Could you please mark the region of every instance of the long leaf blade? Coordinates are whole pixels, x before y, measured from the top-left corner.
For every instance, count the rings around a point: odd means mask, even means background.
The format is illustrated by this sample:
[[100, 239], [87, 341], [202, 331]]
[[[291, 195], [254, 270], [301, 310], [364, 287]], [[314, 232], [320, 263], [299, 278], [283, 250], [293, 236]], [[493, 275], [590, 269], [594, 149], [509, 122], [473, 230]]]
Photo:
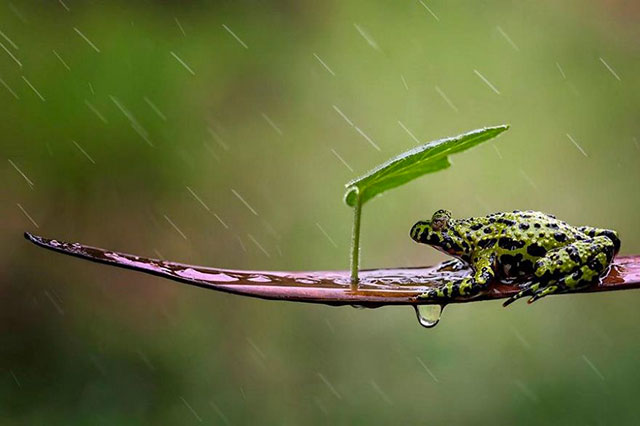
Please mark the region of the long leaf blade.
[[364, 175], [351, 181], [346, 184], [345, 202], [352, 207], [356, 206], [358, 196], [362, 204], [377, 195], [389, 189], [402, 185], [423, 175], [444, 169], [450, 166], [448, 156], [468, 149], [492, 138], [507, 130], [508, 124], [478, 129], [456, 136], [431, 142], [412, 149], [401, 154], [376, 167]]
[[[331, 305], [362, 305], [372, 307], [387, 305], [410, 305], [439, 303], [416, 297], [430, 287], [440, 285], [451, 280], [453, 274], [460, 277], [467, 276], [471, 271], [465, 268], [455, 272], [441, 266], [362, 270], [359, 292], [353, 292], [350, 287], [349, 271], [309, 271], [301, 272], [279, 271], [245, 271], [184, 264], [165, 260], [153, 259], [85, 245], [49, 239], [25, 233], [27, 239], [38, 246], [64, 254], [117, 267], [129, 269], [208, 289], [246, 296], [296, 302], [323, 303]], [[601, 282], [584, 289], [579, 292], [596, 292], [640, 288], [640, 256], [615, 257], [610, 273]], [[493, 282], [489, 292], [476, 298], [453, 299], [451, 303], [508, 298], [521, 290], [516, 286]]]

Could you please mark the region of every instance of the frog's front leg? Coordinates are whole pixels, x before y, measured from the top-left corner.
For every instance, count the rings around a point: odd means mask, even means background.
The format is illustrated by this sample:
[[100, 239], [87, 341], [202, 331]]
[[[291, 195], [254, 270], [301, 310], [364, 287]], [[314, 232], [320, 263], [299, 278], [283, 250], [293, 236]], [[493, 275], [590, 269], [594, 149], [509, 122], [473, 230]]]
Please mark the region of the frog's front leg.
[[489, 283], [495, 276], [495, 265], [496, 257], [495, 253], [488, 251], [482, 251], [473, 257], [471, 265], [474, 271], [473, 275], [456, 281], [452, 281], [435, 288], [430, 289], [417, 297], [421, 299], [436, 300], [449, 300], [458, 297], [468, 298], [478, 295], [482, 290], [486, 289]]
[[528, 303], [531, 303], [549, 294], [570, 292], [586, 288], [598, 282], [599, 278], [607, 271], [616, 251], [616, 244], [611, 238], [604, 236], [598, 236], [594, 238], [575, 242], [569, 245], [551, 251], [537, 261], [535, 265], [534, 281], [525, 286], [522, 290], [504, 302], [503, 306], [507, 306], [522, 297], [532, 296]]

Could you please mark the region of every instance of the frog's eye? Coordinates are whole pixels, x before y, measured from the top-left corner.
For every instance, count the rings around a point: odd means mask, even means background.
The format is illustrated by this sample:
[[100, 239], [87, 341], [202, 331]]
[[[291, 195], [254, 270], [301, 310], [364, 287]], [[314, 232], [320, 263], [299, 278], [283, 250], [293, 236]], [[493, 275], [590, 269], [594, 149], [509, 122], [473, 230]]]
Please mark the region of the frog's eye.
[[451, 217], [451, 212], [447, 210], [439, 210], [434, 213], [431, 221], [432, 225], [432, 229], [437, 231], [447, 228], [448, 222]]
[[433, 230], [438, 231], [442, 230], [446, 228], [448, 223], [448, 218], [446, 217], [440, 217], [433, 219], [431, 225]]

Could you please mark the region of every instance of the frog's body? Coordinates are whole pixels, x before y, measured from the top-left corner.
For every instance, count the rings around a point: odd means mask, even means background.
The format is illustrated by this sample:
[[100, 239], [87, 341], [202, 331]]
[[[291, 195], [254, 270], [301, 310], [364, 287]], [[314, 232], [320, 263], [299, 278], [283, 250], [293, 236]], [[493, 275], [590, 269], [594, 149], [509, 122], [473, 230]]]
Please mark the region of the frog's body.
[[579, 290], [595, 283], [606, 273], [613, 258], [620, 248], [620, 241], [615, 231], [584, 226], [574, 227], [549, 215], [534, 211], [517, 211], [491, 214], [487, 216], [464, 219], [451, 219], [451, 213], [445, 210], [438, 210], [429, 221], [420, 221], [413, 226], [410, 233], [412, 239], [420, 243], [428, 244], [469, 264], [473, 270], [473, 275], [456, 282], [451, 282], [430, 290], [419, 297], [438, 300], [476, 296], [486, 289], [489, 282], [495, 279], [506, 281], [517, 279], [523, 283], [521, 291], [506, 302], [505, 306], [522, 296], [532, 296], [529, 303], [549, 294]]

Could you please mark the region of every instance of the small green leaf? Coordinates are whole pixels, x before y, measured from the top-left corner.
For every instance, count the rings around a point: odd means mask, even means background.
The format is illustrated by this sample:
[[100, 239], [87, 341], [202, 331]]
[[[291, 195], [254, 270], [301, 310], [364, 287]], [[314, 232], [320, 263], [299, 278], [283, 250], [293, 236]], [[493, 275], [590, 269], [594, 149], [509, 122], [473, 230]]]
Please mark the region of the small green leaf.
[[353, 208], [357, 203], [359, 197], [362, 204], [377, 195], [387, 190], [404, 184], [425, 174], [435, 172], [449, 167], [448, 155], [454, 154], [463, 151], [490, 139], [498, 135], [509, 128], [508, 124], [474, 130], [460, 135], [431, 142], [405, 152], [376, 167], [366, 174], [346, 184], [345, 203]]

